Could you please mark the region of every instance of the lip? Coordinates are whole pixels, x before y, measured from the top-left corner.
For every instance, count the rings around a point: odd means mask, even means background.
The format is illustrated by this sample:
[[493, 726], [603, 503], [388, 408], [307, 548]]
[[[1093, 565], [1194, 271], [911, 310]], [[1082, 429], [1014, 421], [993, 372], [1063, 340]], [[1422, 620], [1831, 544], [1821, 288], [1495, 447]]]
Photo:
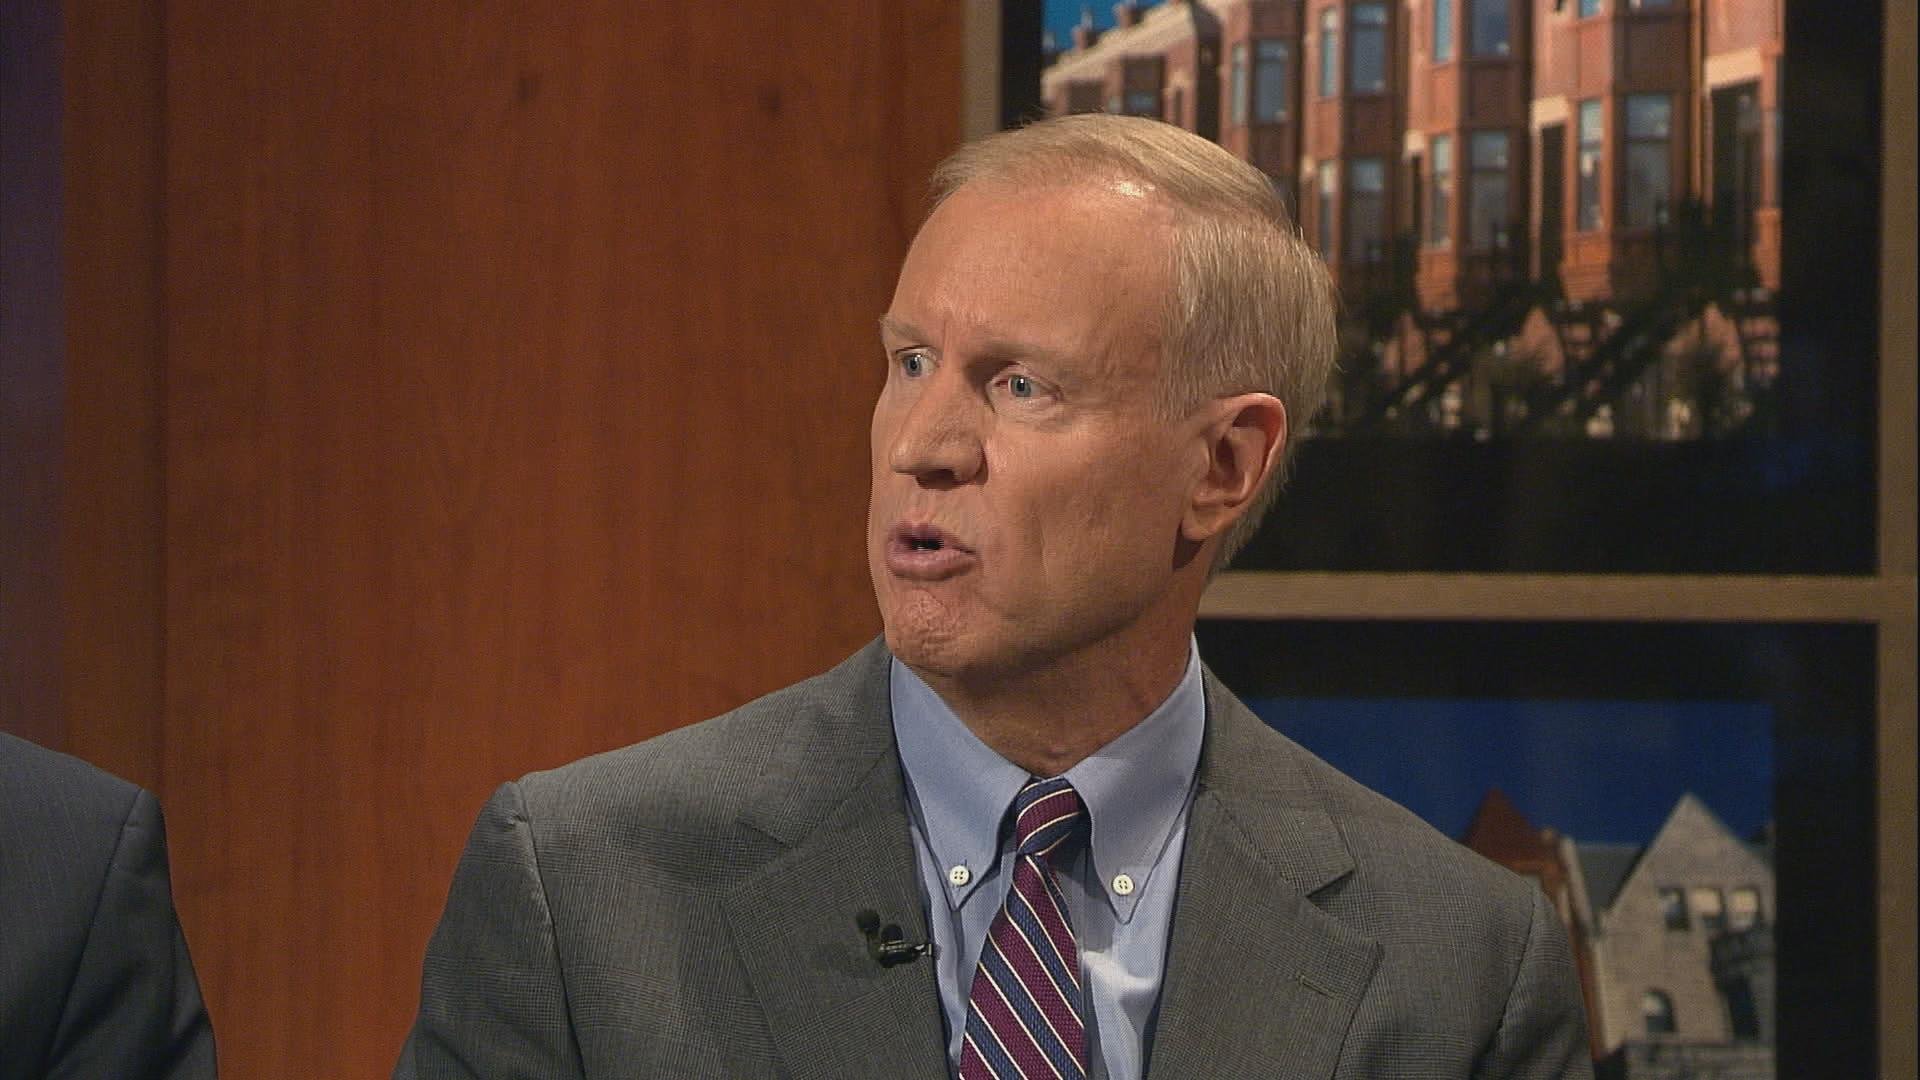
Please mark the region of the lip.
[[888, 570], [896, 576], [910, 580], [935, 581], [951, 578], [971, 568], [978, 560], [977, 553], [968, 545], [947, 531], [930, 523], [914, 523], [902, 522], [889, 530], [886, 540], [885, 561]]

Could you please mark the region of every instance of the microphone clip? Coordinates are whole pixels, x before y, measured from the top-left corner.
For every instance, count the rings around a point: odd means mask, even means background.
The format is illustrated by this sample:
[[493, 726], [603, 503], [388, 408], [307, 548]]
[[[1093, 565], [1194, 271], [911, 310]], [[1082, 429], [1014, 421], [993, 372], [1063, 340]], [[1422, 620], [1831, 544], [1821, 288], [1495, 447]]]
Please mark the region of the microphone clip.
[[877, 912], [871, 909], [863, 909], [856, 914], [856, 922], [865, 939], [869, 955], [883, 967], [890, 968], [899, 964], [910, 962], [933, 951], [931, 942], [910, 943], [903, 940], [903, 932], [897, 924], [889, 923], [883, 927]]

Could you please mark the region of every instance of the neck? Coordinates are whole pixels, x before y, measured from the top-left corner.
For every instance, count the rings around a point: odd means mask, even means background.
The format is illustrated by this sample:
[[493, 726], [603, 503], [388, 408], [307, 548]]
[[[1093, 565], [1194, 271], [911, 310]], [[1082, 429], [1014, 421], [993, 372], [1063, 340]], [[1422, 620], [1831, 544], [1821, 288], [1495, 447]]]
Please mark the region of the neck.
[[1059, 775], [1138, 724], [1170, 696], [1184, 674], [1190, 648], [1187, 634], [1164, 634], [1149, 643], [1108, 642], [1021, 672], [952, 677], [917, 671], [980, 740], [1009, 761], [1042, 778]]

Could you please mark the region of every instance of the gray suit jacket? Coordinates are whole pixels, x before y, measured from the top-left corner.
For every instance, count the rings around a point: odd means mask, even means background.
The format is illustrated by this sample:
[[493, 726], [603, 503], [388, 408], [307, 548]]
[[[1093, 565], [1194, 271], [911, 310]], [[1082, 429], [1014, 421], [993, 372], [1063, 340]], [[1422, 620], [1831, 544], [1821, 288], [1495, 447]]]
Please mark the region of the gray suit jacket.
[[157, 802], [147, 792], [67, 756], [0, 734], [0, 1080], [93, 1080], [99, 1078], [198, 1080], [215, 1076], [213, 1036], [171, 899], [163, 826]]
[[[869, 957], [854, 914], [870, 907], [920, 941], [927, 932], [889, 711], [886, 650], [876, 642], [832, 671], [702, 724], [501, 787], [479, 818], [425, 961], [421, 1010], [395, 1072], [396, 1078], [779, 1077], [832, 1079], [945, 1077], [943, 1023], [931, 964], [878, 965]], [[1564, 930], [1536, 887], [1474, 855], [1267, 728], [1207, 674], [1208, 728], [1191, 815], [1150, 1066], [1153, 1078], [1587, 1077], [1584, 1013]]]

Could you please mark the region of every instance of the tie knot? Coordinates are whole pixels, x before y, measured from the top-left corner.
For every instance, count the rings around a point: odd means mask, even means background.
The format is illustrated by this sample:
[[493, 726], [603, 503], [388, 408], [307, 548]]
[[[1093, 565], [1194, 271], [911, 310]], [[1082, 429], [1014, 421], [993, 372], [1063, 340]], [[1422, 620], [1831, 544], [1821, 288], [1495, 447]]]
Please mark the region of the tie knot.
[[1054, 777], [1049, 779], [1032, 778], [1015, 798], [1013, 807], [1016, 848], [1021, 855], [1048, 857], [1063, 842], [1076, 833], [1085, 817], [1085, 807], [1079, 795], [1065, 777]]

